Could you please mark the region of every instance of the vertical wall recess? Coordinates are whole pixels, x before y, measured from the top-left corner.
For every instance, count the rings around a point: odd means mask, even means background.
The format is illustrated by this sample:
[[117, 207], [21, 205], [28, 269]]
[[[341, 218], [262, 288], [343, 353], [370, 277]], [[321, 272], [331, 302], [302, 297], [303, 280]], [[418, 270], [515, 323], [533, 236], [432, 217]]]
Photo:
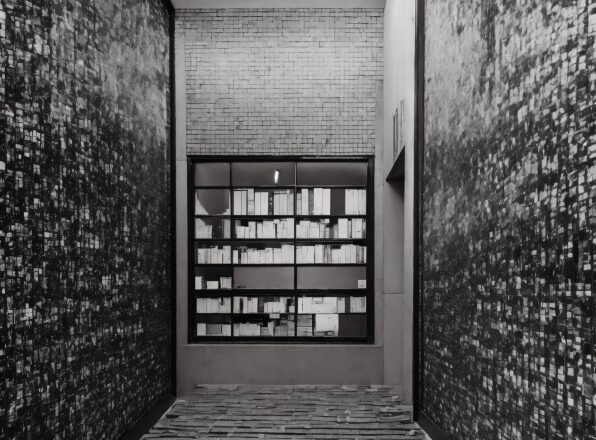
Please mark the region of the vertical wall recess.
[[169, 61], [168, 14], [160, 0], [132, 1], [0, 0], [0, 223], [0, 439], [40, 438], [116, 439], [170, 389], [170, 274]]
[[595, 401], [596, 391], [594, 275], [596, 232], [596, 75], [596, 1], [495, 2], [443, 0], [427, 0], [426, 10], [424, 207], [423, 348], [424, 361], [422, 410], [458, 439], [596, 439]]

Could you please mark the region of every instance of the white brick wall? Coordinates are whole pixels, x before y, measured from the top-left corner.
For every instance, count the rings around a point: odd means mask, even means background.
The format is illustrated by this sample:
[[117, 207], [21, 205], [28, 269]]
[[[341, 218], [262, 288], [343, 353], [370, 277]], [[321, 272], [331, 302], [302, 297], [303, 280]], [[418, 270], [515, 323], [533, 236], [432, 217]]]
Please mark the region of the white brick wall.
[[185, 62], [187, 121], [187, 150], [188, 154], [355, 155], [374, 154], [375, 138], [375, 114], [378, 86], [383, 81], [383, 9], [205, 9], [176, 11], [176, 34], [185, 38]]

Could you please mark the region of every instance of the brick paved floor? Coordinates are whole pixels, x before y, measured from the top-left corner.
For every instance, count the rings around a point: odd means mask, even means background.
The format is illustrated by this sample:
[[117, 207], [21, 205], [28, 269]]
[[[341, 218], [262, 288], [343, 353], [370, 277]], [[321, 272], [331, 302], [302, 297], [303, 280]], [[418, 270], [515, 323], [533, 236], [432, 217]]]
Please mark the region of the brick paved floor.
[[191, 396], [180, 398], [143, 439], [240, 439], [425, 439], [424, 435], [417, 425], [411, 422], [409, 407], [400, 405], [395, 388], [382, 386], [230, 386], [209, 385], [199, 386]]

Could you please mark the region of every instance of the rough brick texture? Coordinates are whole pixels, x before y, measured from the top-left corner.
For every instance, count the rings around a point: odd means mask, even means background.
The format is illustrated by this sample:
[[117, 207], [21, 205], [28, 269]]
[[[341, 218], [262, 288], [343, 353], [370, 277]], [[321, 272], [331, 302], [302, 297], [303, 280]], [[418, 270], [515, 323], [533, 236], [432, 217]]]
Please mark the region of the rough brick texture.
[[424, 298], [424, 387], [423, 410], [460, 440], [596, 440], [595, 287], [596, 227], [596, 0], [491, 1], [428, 0], [426, 19], [426, 136], [424, 178]]
[[361, 155], [374, 153], [377, 88], [382, 83], [383, 67], [383, 11], [379, 9], [223, 9], [219, 10], [182, 10], [176, 12], [176, 33], [185, 38], [187, 119], [187, 152], [199, 154], [292, 154]]

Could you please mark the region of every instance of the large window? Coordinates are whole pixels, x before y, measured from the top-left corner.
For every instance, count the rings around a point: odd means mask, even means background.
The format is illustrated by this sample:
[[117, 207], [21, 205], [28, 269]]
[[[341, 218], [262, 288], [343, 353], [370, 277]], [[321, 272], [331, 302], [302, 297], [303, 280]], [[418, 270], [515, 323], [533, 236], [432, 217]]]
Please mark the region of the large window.
[[191, 164], [191, 256], [189, 304], [190, 342], [226, 341], [297, 342], [373, 342], [372, 201], [372, 160], [257, 160], [251, 159], [228, 160], [220, 159], [192, 159]]

